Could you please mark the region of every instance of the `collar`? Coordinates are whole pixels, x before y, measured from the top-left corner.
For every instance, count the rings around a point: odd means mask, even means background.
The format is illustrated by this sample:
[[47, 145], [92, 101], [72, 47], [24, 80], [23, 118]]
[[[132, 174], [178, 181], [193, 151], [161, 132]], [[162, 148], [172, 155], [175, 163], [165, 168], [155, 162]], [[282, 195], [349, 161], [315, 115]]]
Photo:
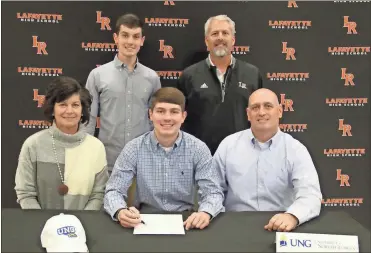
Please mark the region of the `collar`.
[[[278, 127], [278, 130], [276, 134], [270, 139], [266, 142], [264, 143], [267, 143], [270, 150], [276, 146], [279, 141], [280, 137], [282, 133], [282, 132]], [[251, 142], [253, 146], [259, 145], [258, 141], [255, 137], [250, 127], [247, 132], [248, 138]]]
[[50, 134], [53, 135], [54, 139], [58, 141], [62, 142], [68, 145], [75, 144], [79, 145], [81, 140], [82, 142], [86, 136], [86, 131], [85, 127], [81, 122], [79, 125], [78, 131], [74, 134], [67, 134], [63, 132], [56, 126], [55, 122], [54, 121], [52, 125], [49, 129]]
[[[215, 66], [211, 59], [210, 55], [210, 53], [206, 59], [206, 62], [209, 67], [214, 66], [215, 68]], [[236, 61], [235, 57], [231, 54], [231, 61], [229, 66], [231, 66], [233, 68], [235, 65]]]
[[[161, 147], [163, 148], [161, 144], [158, 141], [155, 134], [154, 130], [153, 129], [150, 133], [150, 141], [153, 146], [154, 147], [156, 148]], [[179, 130], [179, 133], [177, 138], [175, 142], [173, 147], [172, 147], [173, 149], [180, 146], [182, 139], [183, 135], [182, 131]]]
[[[119, 59], [117, 54], [116, 53], [114, 60], [114, 66], [117, 68], [126, 68], [127, 70], [127, 65], [121, 61]], [[136, 61], [134, 66], [134, 70], [136, 70], [136, 67], [137, 69], [139, 63], [138, 58], [137, 56]]]

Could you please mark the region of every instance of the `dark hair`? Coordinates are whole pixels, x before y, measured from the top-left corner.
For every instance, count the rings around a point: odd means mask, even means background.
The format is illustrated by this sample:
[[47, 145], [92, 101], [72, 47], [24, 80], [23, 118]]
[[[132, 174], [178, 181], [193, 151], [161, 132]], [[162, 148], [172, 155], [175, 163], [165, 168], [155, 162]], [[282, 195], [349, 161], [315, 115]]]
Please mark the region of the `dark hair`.
[[92, 101], [89, 91], [76, 80], [70, 77], [65, 76], [61, 76], [56, 78], [51, 82], [47, 88], [43, 107], [44, 109], [44, 114], [48, 121], [52, 122], [54, 118], [53, 114], [54, 110], [54, 105], [67, 99], [75, 94], [79, 94], [82, 107], [82, 113], [81, 122], [85, 124], [89, 123], [90, 115], [90, 108]]
[[116, 24], [116, 32], [117, 36], [119, 34], [121, 25], [123, 25], [131, 29], [140, 27], [142, 31], [142, 36], [143, 34], [143, 23], [139, 18], [138, 16], [134, 14], [129, 13], [124, 15], [123, 15], [118, 18]]
[[165, 88], [161, 88], [154, 93], [151, 99], [151, 103], [150, 107], [152, 111], [153, 110], [156, 104], [159, 103], [169, 103], [179, 105], [184, 112], [185, 108], [185, 97], [181, 91], [176, 88], [170, 87], [163, 87]]

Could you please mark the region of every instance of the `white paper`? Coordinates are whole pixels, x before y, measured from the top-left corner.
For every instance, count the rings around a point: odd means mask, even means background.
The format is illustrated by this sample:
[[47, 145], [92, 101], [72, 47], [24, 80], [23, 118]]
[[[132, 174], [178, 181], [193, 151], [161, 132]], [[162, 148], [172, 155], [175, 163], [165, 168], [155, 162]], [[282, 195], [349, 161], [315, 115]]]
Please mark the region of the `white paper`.
[[141, 223], [134, 228], [133, 234], [180, 234], [184, 235], [185, 233], [183, 223], [183, 219], [181, 214], [141, 214], [141, 219], [146, 223], [144, 224]]

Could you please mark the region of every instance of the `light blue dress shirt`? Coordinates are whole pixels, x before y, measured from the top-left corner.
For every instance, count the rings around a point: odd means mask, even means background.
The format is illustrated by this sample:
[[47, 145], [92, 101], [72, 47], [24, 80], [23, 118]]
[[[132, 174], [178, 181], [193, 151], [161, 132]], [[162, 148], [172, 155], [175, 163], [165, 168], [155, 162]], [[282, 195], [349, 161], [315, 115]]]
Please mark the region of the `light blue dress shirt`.
[[216, 168], [220, 175], [222, 188], [225, 194], [224, 204], [226, 211], [284, 211], [298, 217], [299, 225], [319, 215], [321, 207], [321, 202], [322, 196], [319, 183], [318, 175], [309, 153], [305, 146], [290, 135], [279, 131], [270, 140], [265, 143], [260, 143], [253, 135], [251, 128], [228, 136], [221, 143], [214, 155], [213, 161]]
[[159, 77], [155, 71], [143, 65], [137, 60], [133, 71], [129, 71], [128, 66], [121, 62], [116, 55], [113, 61], [100, 66], [92, 70], [89, 75], [87, 80], [86, 87], [92, 96], [92, 100], [89, 125], [86, 127], [89, 134], [94, 135], [98, 113], [100, 116], [100, 126], [98, 138], [103, 142], [107, 154], [108, 170], [111, 171], [120, 153], [125, 145], [133, 139], [153, 129], [151, 122], [148, 116], [148, 110], [150, 106], [150, 100], [152, 96], [161, 86]]
[[138, 209], [141, 206], [146, 206], [156, 210], [179, 212], [194, 209], [196, 184], [198, 185], [199, 191], [199, 207], [198, 211], [203, 211], [211, 214], [214, 218], [219, 212], [224, 211], [223, 202], [224, 196], [219, 184], [218, 173], [212, 166], [212, 157], [210, 151], [204, 142], [187, 133], [180, 131], [177, 139], [171, 149], [167, 151], [160, 145], [155, 135], [153, 130], [141, 136], [136, 138], [128, 143], [124, 148], [118, 158], [106, 186], [106, 191], [104, 199], [104, 208], [111, 216], [115, 220], [114, 214], [121, 208], [127, 207], [127, 192], [132, 182], [134, 176], [136, 176], [136, 194], [135, 205]]

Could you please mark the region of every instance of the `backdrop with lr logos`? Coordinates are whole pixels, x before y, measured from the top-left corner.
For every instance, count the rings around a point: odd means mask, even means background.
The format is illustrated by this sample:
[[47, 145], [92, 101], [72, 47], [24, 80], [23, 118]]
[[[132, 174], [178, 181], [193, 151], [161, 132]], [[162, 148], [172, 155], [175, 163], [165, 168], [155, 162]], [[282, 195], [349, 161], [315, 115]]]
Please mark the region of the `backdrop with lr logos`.
[[144, 22], [145, 43], [139, 54], [139, 61], [158, 72], [163, 86], [173, 86], [186, 67], [205, 58], [207, 53], [204, 41], [204, 24], [211, 15], [226, 14], [236, 22], [236, 43], [232, 53], [235, 57], [258, 66], [263, 77], [263, 85], [277, 93], [284, 109], [281, 130], [292, 135], [306, 145], [312, 156], [318, 172], [323, 196], [322, 209], [346, 210], [370, 228], [370, 108], [369, 103], [370, 85], [371, 3], [366, 1], [305, 2], [300, 1], [256, 2], [237, 1], [233, 2], [187, 2], [169, 1], [147, 2], [68, 2], [2, 2], [2, 183], [2, 207], [17, 207], [14, 186], [14, 178], [21, 146], [28, 136], [50, 126], [44, 120], [41, 108], [48, 83], [56, 76], [65, 75], [73, 77], [85, 84], [88, 74], [93, 68], [112, 60], [117, 49], [113, 37], [117, 17], [128, 12], [136, 13]]

